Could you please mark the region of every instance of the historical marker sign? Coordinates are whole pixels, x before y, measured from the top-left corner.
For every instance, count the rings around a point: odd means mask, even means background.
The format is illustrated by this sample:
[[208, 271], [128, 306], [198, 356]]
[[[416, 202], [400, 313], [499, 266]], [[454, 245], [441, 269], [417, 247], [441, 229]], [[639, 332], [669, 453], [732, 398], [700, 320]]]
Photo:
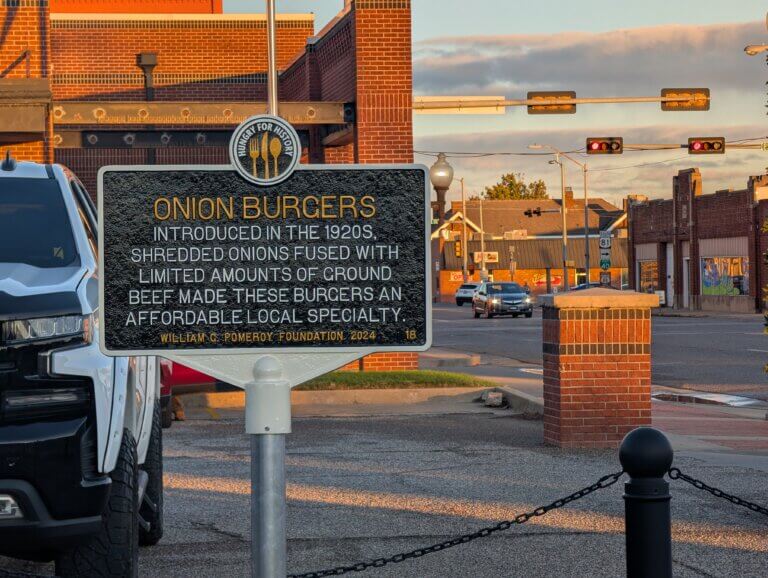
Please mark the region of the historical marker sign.
[[[102, 349], [110, 353], [155, 353], [182, 351], [186, 353], [286, 352], [402, 351], [427, 349], [431, 343], [430, 292], [428, 272], [429, 204], [426, 167], [416, 165], [329, 165], [301, 166], [287, 176], [289, 138], [254, 135], [241, 156], [239, 171], [251, 171], [248, 180], [232, 166], [146, 166], [106, 167], [99, 172], [101, 328]], [[281, 180], [269, 187], [256, 184], [268, 178]]]

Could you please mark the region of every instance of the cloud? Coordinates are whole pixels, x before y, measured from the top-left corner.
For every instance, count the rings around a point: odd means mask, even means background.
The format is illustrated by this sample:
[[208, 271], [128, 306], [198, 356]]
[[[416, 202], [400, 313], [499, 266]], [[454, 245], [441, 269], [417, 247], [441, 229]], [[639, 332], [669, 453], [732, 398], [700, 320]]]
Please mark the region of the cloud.
[[552, 34], [519, 34], [483, 36], [459, 36], [435, 38], [415, 44], [414, 78], [417, 94], [510, 94], [534, 90], [574, 89], [581, 95], [638, 95], [655, 94], [660, 87], [707, 86], [714, 90], [754, 90], [764, 84], [752, 59], [744, 55], [742, 47], [763, 37], [762, 22], [700, 26], [670, 25], [608, 31], [599, 33], [567, 32]]

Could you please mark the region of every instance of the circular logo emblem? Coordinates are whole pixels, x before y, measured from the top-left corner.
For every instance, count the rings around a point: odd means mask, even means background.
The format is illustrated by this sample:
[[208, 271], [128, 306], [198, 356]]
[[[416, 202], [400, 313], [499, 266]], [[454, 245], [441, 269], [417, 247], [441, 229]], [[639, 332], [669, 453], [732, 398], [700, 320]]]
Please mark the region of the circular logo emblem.
[[292, 174], [301, 157], [301, 147], [298, 134], [290, 124], [281, 118], [270, 115], [257, 115], [247, 119], [236, 128], [230, 142], [229, 150], [231, 163], [244, 178], [256, 184], [265, 186], [280, 183]]

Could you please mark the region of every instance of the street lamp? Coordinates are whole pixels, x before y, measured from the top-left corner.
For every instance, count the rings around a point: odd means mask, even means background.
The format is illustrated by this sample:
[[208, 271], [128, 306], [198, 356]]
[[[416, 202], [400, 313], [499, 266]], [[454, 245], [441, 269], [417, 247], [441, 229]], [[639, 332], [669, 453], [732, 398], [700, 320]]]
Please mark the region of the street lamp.
[[[443, 225], [444, 221], [445, 207], [445, 197], [453, 179], [454, 172], [453, 167], [447, 162], [445, 153], [439, 153], [436, 161], [430, 168], [430, 181], [437, 194], [438, 218], [438, 228]], [[440, 298], [440, 261], [443, 248], [442, 230], [435, 241], [432, 242], [432, 253], [435, 259], [433, 275], [434, 282], [433, 285], [435, 292], [434, 301], [438, 302]]]
[[764, 52], [768, 51], [768, 45], [763, 44], [761, 45], [749, 45], [744, 48], [745, 53], [750, 56], [754, 56]]
[[453, 179], [454, 173], [454, 168], [447, 162], [445, 153], [439, 153], [436, 161], [430, 168], [430, 181], [436, 192], [437, 196], [438, 225], [442, 225], [444, 221], [445, 207], [445, 197]]
[[589, 220], [588, 197], [587, 176], [588, 168], [586, 163], [581, 163], [558, 149], [550, 145], [530, 144], [527, 148], [534, 150], [550, 149], [555, 155], [555, 164], [559, 164], [561, 169], [561, 185], [563, 236], [563, 266], [564, 290], [568, 292], [569, 286], [569, 282], [566, 264], [567, 260], [567, 213], [565, 193], [565, 173], [563, 164], [560, 160], [561, 156], [569, 160], [577, 165], [581, 168], [583, 175], [584, 205], [584, 228], [585, 250], [585, 266], [587, 287], [589, 285], [590, 265], [589, 230]]

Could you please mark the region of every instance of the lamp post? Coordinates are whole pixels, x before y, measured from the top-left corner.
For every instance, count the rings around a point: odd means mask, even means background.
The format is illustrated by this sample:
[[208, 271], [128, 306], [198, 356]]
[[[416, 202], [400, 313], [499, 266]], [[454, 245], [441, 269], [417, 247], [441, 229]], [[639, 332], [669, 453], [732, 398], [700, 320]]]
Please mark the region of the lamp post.
[[583, 175], [584, 207], [584, 228], [585, 250], [585, 263], [586, 279], [587, 285], [589, 284], [590, 264], [588, 195], [587, 176], [588, 168], [586, 163], [582, 163], [574, 159], [553, 146], [549, 145], [531, 144], [527, 148], [534, 150], [540, 150], [546, 148], [552, 151], [555, 156], [555, 163], [560, 165], [561, 169], [561, 186], [563, 218], [563, 241], [564, 289], [568, 291], [568, 281], [567, 270], [565, 266], [567, 259], [567, 228], [565, 194], [565, 173], [560, 157], [564, 157], [580, 167], [582, 171]]
[[430, 181], [436, 192], [437, 198], [438, 225], [442, 225], [444, 221], [445, 207], [445, 197], [453, 179], [454, 173], [453, 167], [449, 164], [444, 153], [439, 153], [436, 161], [430, 168]]
[[[436, 161], [430, 168], [430, 181], [437, 194], [438, 228], [442, 226], [444, 222], [445, 206], [445, 197], [453, 179], [454, 173], [453, 167], [447, 162], [445, 153], [439, 153]], [[434, 301], [438, 303], [440, 296], [440, 260], [443, 247], [442, 230], [435, 241], [432, 244], [432, 251], [434, 256], [433, 285], [435, 289]]]

